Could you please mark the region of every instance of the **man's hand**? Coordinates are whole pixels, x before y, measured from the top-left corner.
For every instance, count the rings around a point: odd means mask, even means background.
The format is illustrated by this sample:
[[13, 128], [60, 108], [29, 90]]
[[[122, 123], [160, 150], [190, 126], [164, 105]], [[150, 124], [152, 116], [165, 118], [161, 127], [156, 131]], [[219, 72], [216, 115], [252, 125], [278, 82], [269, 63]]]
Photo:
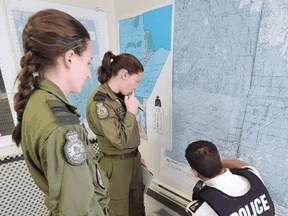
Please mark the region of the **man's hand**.
[[250, 166], [251, 165], [243, 161], [235, 159], [222, 159], [222, 164], [223, 168], [233, 169], [234, 168], [241, 168], [246, 166]]

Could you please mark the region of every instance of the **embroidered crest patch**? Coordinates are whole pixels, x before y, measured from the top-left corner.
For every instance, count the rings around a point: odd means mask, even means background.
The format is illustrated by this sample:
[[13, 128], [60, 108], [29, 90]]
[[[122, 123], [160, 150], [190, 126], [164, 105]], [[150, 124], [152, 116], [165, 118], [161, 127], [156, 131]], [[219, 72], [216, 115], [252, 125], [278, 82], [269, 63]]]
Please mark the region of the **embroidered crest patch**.
[[99, 102], [96, 104], [97, 108], [97, 114], [100, 119], [104, 119], [105, 118], [109, 115], [108, 110], [104, 104], [102, 103], [104, 102]]
[[72, 165], [81, 165], [87, 161], [87, 153], [86, 148], [83, 141], [79, 138], [79, 136], [77, 132], [73, 130], [69, 130], [65, 135], [67, 141], [64, 146], [64, 151], [67, 161]]
[[97, 180], [98, 184], [101, 188], [105, 189], [105, 187], [102, 177], [101, 173], [97, 165]]

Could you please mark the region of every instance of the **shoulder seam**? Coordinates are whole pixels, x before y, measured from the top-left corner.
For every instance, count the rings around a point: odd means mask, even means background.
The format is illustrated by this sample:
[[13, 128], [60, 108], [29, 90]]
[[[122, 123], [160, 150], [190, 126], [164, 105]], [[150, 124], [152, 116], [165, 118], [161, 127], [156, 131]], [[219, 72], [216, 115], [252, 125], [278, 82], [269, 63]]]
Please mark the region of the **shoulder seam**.
[[96, 92], [96, 93], [93, 98], [94, 101], [105, 101], [107, 94], [100, 91]]
[[60, 100], [49, 100], [47, 97], [47, 102], [53, 115], [55, 116], [59, 125], [72, 124], [76, 124], [80, 123], [79, 118], [73, 112], [69, 110], [65, 104]]

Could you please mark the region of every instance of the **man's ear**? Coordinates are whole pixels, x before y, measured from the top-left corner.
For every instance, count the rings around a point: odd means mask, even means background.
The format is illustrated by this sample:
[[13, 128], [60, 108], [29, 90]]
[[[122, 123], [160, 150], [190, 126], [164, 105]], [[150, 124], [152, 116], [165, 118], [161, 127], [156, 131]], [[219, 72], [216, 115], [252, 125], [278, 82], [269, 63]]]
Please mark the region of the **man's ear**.
[[74, 55], [75, 57], [75, 52], [71, 49], [67, 51], [64, 56], [64, 63], [66, 68], [70, 68], [71, 64], [73, 61]]
[[194, 169], [192, 167], [191, 171], [193, 175], [197, 178], [199, 178], [199, 176], [198, 172]]
[[120, 73], [121, 77], [121, 79], [125, 80], [129, 74], [127, 70], [126, 69], [122, 69], [117, 73]]

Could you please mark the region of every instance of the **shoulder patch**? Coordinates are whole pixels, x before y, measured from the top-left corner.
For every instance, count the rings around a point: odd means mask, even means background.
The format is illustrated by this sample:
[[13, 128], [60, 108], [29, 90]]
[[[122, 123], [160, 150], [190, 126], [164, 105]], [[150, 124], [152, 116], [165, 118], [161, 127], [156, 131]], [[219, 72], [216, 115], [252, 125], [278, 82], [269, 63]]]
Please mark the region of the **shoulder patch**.
[[93, 100], [96, 101], [104, 101], [107, 95], [108, 94], [106, 94], [102, 92], [98, 92], [94, 95]]
[[196, 213], [196, 212], [199, 208], [204, 202], [203, 200], [197, 200], [197, 201], [188, 207], [188, 210], [192, 216], [192, 213]]
[[109, 116], [109, 114], [108, 110], [106, 106], [103, 102], [99, 102], [96, 104], [97, 108], [97, 114], [100, 119], [103, 119]]
[[74, 166], [81, 165], [86, 162], [88, 157], [87, 155], [87, 151], [84, 143], [79, 136], [77, 132], [73, 130], [69, 130], [65, 135], [67, 141], [64, 146], [64, 153], [69, 164], [74, 165]]

